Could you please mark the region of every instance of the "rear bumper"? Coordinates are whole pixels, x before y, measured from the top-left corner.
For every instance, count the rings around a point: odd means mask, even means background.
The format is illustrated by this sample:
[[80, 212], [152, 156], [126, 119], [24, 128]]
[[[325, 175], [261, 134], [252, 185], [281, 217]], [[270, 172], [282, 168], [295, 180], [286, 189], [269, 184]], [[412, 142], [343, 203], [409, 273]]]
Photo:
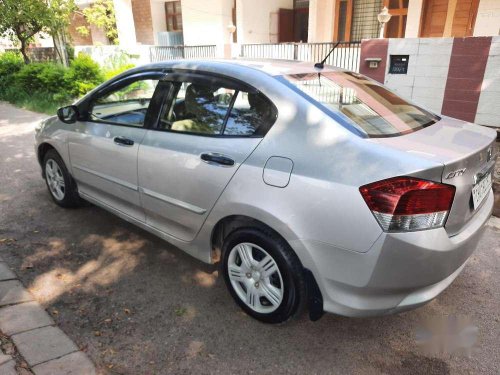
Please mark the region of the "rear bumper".
[[298, 254], [305, 267], [312, 271], [322, 293], [325, 311], [351, 317], [363, 317], [389, 314], [411, 309], [427, 303], [438, 295], [451, 284], [464, 267], [467, 260], [476, 248], [487, 221], [492, 214], [494, 198], [491, 191], [485, 203], [459, 234], [449, 237], [444, 228], [408, 233], [382, 233], [367, 253], [361, 253], [338, 248], [331, 245], [309, 240], [293, 240], [291, 244]]

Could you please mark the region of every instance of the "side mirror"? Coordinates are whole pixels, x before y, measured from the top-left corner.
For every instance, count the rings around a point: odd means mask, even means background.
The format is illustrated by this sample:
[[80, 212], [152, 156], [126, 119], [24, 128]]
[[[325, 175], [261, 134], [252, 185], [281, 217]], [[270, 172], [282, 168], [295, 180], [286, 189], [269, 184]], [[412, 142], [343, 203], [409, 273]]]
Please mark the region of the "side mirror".
[[58, 109], [57, 111], [57, 115], [60, 120], [61, 121], [68, 124], [75, 123], [78, 117], [79, 113], [78, 109], [75, 105], [71, 105], [69, 106], [63, 107]]

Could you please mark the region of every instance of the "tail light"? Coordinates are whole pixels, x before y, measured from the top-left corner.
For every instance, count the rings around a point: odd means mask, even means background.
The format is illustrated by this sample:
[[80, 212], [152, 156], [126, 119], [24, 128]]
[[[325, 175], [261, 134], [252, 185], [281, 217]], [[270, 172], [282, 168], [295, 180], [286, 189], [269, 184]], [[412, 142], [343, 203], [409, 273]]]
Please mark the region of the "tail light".
[[452, 204], [455, 193], [455, 187], [453, 186], [420, 179], [411, 177], [396, 177], [361, 186], [360, 191], [369, 208], [384, 231], [398, 232], [413, 231], [436, 228], [444, 225]]

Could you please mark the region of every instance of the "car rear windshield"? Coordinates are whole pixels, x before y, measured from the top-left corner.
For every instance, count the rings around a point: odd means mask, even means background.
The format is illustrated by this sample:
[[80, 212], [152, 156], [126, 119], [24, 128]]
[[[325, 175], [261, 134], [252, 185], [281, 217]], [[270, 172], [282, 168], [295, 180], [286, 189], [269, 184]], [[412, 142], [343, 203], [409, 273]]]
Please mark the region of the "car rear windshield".
[[387, 137], [407, 134], [431, 125], [439, 121], [439, 117], [415, 105], [408, 102], [377, 83], [360, 74], [349, 72], [340, 71], [335, 72], [297, 74], [283, 76], [287, 81], [318, 103], [330, 110], [341, 113], [346, 116], [355, 127], [368, 137]]

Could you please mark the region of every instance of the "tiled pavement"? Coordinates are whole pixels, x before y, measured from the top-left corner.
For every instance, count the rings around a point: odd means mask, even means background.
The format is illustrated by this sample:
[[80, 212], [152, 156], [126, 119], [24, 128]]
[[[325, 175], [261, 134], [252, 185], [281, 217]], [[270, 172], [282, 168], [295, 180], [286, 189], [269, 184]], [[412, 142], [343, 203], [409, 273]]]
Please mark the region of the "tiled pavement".
[[[0, 258], [0, 331], [11, 338], [18, 351], [30, 367], [31, 371], [36, 375], [94, 375], [96, 372], [93, 364], [84, 352], [79, 351], [74, 342], [59, 329], [55, 325], [54, 321], [22, 285], [16, 276]], [[0, 375], [16, 375], [16, 363], [13, 358], [0, 352]]]

